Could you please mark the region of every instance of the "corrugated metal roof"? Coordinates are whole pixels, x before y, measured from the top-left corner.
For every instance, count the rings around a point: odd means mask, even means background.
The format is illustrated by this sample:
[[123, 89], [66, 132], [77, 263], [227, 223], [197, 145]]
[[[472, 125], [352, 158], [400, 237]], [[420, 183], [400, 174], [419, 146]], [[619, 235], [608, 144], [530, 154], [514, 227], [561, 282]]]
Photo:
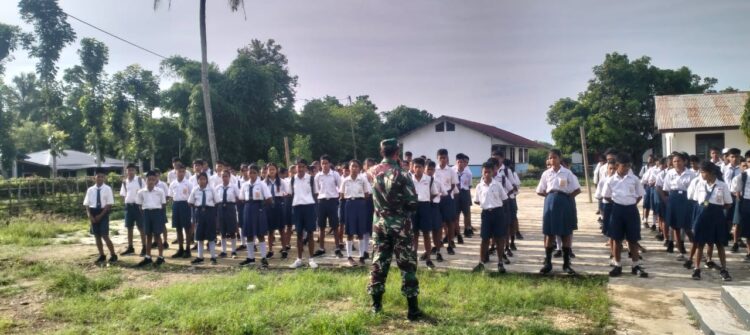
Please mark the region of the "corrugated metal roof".
[[[90, 154], [72, 150], [64, 150], [65, 155], [57, 156], [57, 170], [76, 170], [97, 167], [95, 156]], [[49, 150], [41, 151], [27, 154], [27, 159], [21, 160], [21, 162], [43, 166], [52, 166], [52, 157]], [[123, 161], [105, 156], [101, 166], [107, 168], [116, 167], [120, 167], [123, 165]]]
[[739, 127], [741, 118], [748, 96], [748, 92], [740, 92], [736, 93], [718, 93], [678, 95], [655, 96], [655, 121], [658, 131], [716, 128]]

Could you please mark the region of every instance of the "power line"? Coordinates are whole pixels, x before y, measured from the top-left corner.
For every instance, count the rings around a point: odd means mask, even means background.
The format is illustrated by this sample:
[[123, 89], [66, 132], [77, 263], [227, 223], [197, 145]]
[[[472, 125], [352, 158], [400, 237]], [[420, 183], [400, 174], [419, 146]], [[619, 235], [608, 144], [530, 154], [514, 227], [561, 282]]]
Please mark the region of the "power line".
[[163, 59], [166, 59], [167, 57], [150, 50], [127, 40], [104, 30], [94, 25], [72, 15], [66, 12], [63, 12], [68, 16], [88, 26], [108, 35], [128, 44], [135, 47], [154, 55]]

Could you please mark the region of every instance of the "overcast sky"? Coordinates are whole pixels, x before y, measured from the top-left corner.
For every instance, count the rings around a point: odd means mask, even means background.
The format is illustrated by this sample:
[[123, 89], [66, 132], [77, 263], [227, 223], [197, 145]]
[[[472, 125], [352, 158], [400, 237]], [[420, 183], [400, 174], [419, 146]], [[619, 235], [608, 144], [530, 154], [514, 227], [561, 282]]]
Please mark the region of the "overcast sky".
[[[224, 70], [236, 55], [236, 50], [254, 39], [275, 39], [288, 57], [291, 72], [299, 77], [297, 109], [308, 99], [331, 95], [341, 97], [368, 94], [382, 112], [402, 104], [425, 109], [436, 116], [449, 115], [491, 124], [532, 139], [551, 141], [550, 126], [544, 121], [548, 106], [561, 97], [574, 97], [585, 88], [593, 66], [602, 62], [606, 53], [615, 51], [628, 54], [632, 59], [645, 55], [651, 56], [653, 65], [665, 68], [687, 66], [699, 75], [717, 77], [719, 90], [729, 86], [745, 90], [750, 89], [750, 1], [685, 1], [663, 0], [599, 1], [439, 1], [351, 0], [245, 1], [246, 19], [243, 12], [231, 13], [225, 0], [210, 0], [207, 14], [209, 58]], [[200, 60], [200, 43], [198, 25], [198, 0], [173, 0], [170, 10], [166, 1], [154, 12], [152, 0], [61, 0], [60, 5], [66, 12], [164, 55], [181, 55]], [[94, 37], [107, 43], [110, 49], [110, 62], [106, 70], [111, 74], [135, 62], [158, 73], [159, 58], [116, 40], [69, 18], [79, 37]], [[6, 81], [20, 72], [34, 71], [34, 62], [20, 51], [7, 67]], [[3, 0], [0, 4], [0, 22], [22, 25], [15, 1]], [[61, 69], [78, 64], [77, 43], [65, 49], [59, 63]], [[172, 79], [162, 77], [162, 87], [166, 87]]]

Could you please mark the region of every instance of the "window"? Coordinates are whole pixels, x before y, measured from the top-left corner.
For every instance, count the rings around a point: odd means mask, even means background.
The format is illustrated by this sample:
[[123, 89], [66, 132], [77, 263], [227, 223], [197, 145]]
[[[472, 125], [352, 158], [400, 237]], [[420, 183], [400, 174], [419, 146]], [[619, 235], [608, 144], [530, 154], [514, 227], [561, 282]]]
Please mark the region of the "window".
[[725, 144], [724, 139], [724, 133], [716, 133], [712, 134], [695, 134], [695, 143], [696, 147], [695, 151], [697, 156], [703, 159], [706, 159], [710, 158], [710, 148], [713, 147], [723, 148]]
[[446, 122], [446, 130], [449, 131], [455, 131], [455, 124], [454, 124], [450, 122]]
[[443, 132], [445, 130], [445, 126], [444, 122], [441, 122], [435, 125], [435, 131], [438, 132]]
[[516, 163], [516, 148], [514, 147], [510, 147], [509, 149], [510, 152], [509, 157], [507, 157], [511, 162]]

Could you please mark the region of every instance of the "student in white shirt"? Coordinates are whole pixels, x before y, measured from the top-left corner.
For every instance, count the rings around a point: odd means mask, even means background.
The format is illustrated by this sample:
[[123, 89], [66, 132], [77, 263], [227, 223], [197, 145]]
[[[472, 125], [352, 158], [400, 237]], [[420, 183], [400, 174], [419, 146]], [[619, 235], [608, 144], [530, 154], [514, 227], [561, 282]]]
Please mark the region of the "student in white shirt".
[[[298, 159], [296, 163], [296, 174], [289, 176], [291, 177], [289, 189], [292, 195], [292, 215], [296, 231], [297, 243], [297, 258], [295, 262], [289, 266], [292, 268], [299, 268], [303, 266], [302, 260], [304, 243], [304, 232], [311, 236], [314, 232], [316, 227], [315, 216], [315, 198], [314, 200], [315, 187], [312, 176], [307, 174], [308, 162], [304, 159]], [[309, 252], [309, 266], [314, 269], [318, 267], [317, 263], [313, 260], [314, 248], [314, 239], [309, 237], [307, 241]]]
[[335, 255], [339, 258], [343, 256], [340, 248], [341, 244], [341, 237], [338, 231], [339, 223], [338, 216], [339, 196], [338, 191], [341, 181], [340, 175], [331, 168], [330, 156], [324, 155], [320, 159], [321, 171], [315, 175], [314, 180], [317, 196], [317, 221], [319, 232], [319, 246], [313, 256], [317, 257], [325, 254], [325, 241], [327, 224], [334, 232]]
[[623, 267], [620, 263], [622, 250], [622, 241], [627, 239], [631, 258], [633, 263], [631, 272], [642, 278], [649, 276], [640, 265], [638, 242], [641, 238], [639, 216], [637, 205], [646, 193], [639, 179], [635, 176], [628, 173], [632, 162], [629, 154], [619, 153], [616, 161], [617, 165], [616, 173], [607, 180], [603, 188], [603, 198], [612, 203], [612, 211], [608, 229], [608, 235], [612, 240], [612, 253], [614, 257], [614, 267], [608, 274], [612, 277], [621, 276]]
[[[245, 221], [244, 218], [244, 211], [245, 201], [241, 197], [237, 199], [237, 204], [236, 204], [238, 216], [238, 234], [240, 238], [240, 245], [237, 249], [237, 251], [241, 251], [246, 250], [247, 244], [247, 239], [246, 232], [243, 226]], [[240, 171], [238, 177], [237, 175], [235, 183], [241, 194], [242, 184], [249, 179], [248, 175], [248, 168], [249, 164], [243, 162], [240, 167]]]
[[571, 275], [576, 273], [571, 267], [570, 260], [572, 241], [572, 233], [576, 226], [576, 216], [574, 204], [574, 197], [581, 193], [577, 177], [569, 170], [561, 166], [562, 153], [556, 149], [549, 150], [548, 159], [551, 167], [542, 174], [536, 193], [545, 198], [543, 214], [543, 233], [545, 237], [545, 257], [544, 266], [540, 271], [543, 275], [552, 271], [551, 259], [555, 241], [555, 236], [562, 236], [563, 252], [563, 271]]
[[371, 196], [371, 185], [365, 176], [360, 173], [362, 165], [360, 161], [356, 160], [350, 161], [349, 176], [345, 178], [341, 181], [340, 192], [341, 199], [346, 199], [345, 215], [346, 219], [345, 225], [347, 238], [346, 243], [346, 255], [349, 266], [353, 267], [359, 265], [352, 257], [352, 251], [353, 239], [355, 234], [360, 242], [359, 251], [359, 264], [365, 264], [364, 253], [367, 250], [364, 244], [367, 239], [372, 233], [372, 226], [367, 225], [366, 215], [367, 211], [366, 207], [365, 198]]
[[445, 149], [439, 149], [437, 152], [437, 161], [438, 165], [435, 171], [435, 181], [440, 183], [443, 193], [441, 194], [440, 209], [443, 227], [445, 231], [445, 238], [448, 244], [446, 252], [450, 255], [455, 255], [455, 245], [453, 240], [456, 235], [456, 230], [454, 225], [456, 214], [456, 205], [453, 197], [453, 193], [458, 184], [458, 177], [455, 170], [448, 166], [448, 151]]
[[[602, 235], [609, 237], [609, 224], [611, 216], [612, 206], [612, 202], [604, 198], [604, 186], [608, 181], [611, 176], [615, 174], [616, 168], [616, 163], [613, 161], [607, 163], [608, 169], [608, 174], [599, 180], [595, 191], [594, 198], [598, 200], [600, 204], [600, 212], [602, 216], [602, 220], [601, 227]], [[608, 246], [612, 247], [612, 242], [611, 237], [608, 242]], [[610, 256], [612, 258], [614, 257], [611, 253]]]
[[118, 258], [114, 250], [114, 246], [109, 237], [109, 214], [114, 203], [114, 199], [112, 189], [103, 182], [106, 180], [106, 172], [101, 168], [97, 168], [95, 172], [95, 185], [88, 188], [83, 202], [90, 224], [90, 233], [94, 235], [99, 254], [99, 258], [96, 260], [96, 264], [103, 264], [106, 260], [102, 244], [106, 244], [111, 256], [110, 257], [109, 264], [116, 262]]
[[[437, 262], [443, 262], [444, 260], [440, 250], [445, 244], [442, 237], [443, 231], [443, 221], [440, 209], [441, 196], [444, 192], [440, 183], [435, 179], [436, 162], [431, 160], [427, 160], [425, 172], [427, 177], [432, 178], [433, 184], [437, 193], [437, 196], [433, 197], [432, 204], [433, 213], [434, 213], [432, 236], [433, 246], [430, 254], [435, 254]], [[426, 261], [427, 257], [421, 257]]]
[[217, 263], [215, 249], [216, 231], [215, 190], [208, 187], [208, 175], [203, 172], [195, 175], [197, 182], [197, 187], [193, 188], [190, 196], [188, 202], [194, 210], [195, 226], [195, 238], [198, 256], [190, 264], [199, 264], [204, 262], [204, 247], [203, 242], [208, 241], [211, 260], [212, 265]]
[[268, 225], [266, 213], [266, 209], [272, 202], [272, 196], [267, 184], [259, 178], [260, 167], [252, 163], [248, 168], [247, 174], [248, 178], [242, 185], [240, 196], [245, 202], [243, 228], [248, 240], [246, 260], [239, 264], [246, 267], [255, 263], [254, 250], [254, 243], [256, 238], [259, 242], [259, 246], [258, 250], [261, 256], [261, 268], [268, 268], [268, 262], [266, 258], [267, 254], [267, 245], [265, 241], [265, 237], [268, 233]]
[[[178, 164], [183, 166], [184, 167], [185, 166], [179, 157], [173, 157], [172, 160], [172, 170], [170, 170], [167, 174], [167, 184], [170, 185], [173, 181], [177, 180], [177, 168]], [[186, 171], [186, 179], [190, 179], [191, 175], [189, 171]]]
[[120, 253], [120, 255], [127, 255], [134, 254], [133, 239], [133, 228], [137, 226], [140, 236], [142, 249], [140, 253], [142, 257], [145, 253], [145, 236], [143, 230], [141, 213], [136, 201], [138, 191], [146, 185], [140, 177], [136, 175], [136, 165], [131, 163], [127, 167], [127, 176], [123, 181], [119, 195], [124, 198], [125, 208], [125, 226], [128, 232], [127, 235], [128, 246], [126, 250]]
[[[264, 180], [271, 194], [272, 202], [267, 208], [268, 234], [268, 252], [265, 258], [272, 258], [274, 254], [273, 247], [275, 240], [275, 233], [277, 230], [283, 241], [283, 231], [285, 227], [284, 220], [284, 200], [287, 193], [288, 193], [286, 184], [279, 175], [279, 167], [274, 163], [269, 163], [266, 165], [267, 173], [266, 177]], [[284, 249], [282, 244], [282, 255]]]
[[[433, 269], [434, 265], [430, 258], [432, 247], [431, 234], [440, 230], [440, 220], [436, 218], [436, 208], [434, 201], [440, 198], [440, 194], [438, 186], [433, 177], [425, 174], [425, 168], [426, 162], [422, 157], [418, 157], [412, 160], [411, 165], [413, 171], [411, 178], [414, 185], [417, 196], [418, 205], [416, 210], [412, 217], [412, 228], [414, 232], [413, 248], [418, 251], [419, 237], [420, 231], [423, 235], [424, 253], [420, 256], [420, 260], [425, 262], [425, 264], [428, 268]], [[432, 167], [434, 172], [434, 161]]]
[[[741, 150], [735, 148], [731, 148], [728, 153], [729, 155], [729, 164], [724, 165], [723, 179], [727, 184], [731, 184], [736, 177], [742, 174], [740, 167], [740, 165], [743, 159]], [[733, 201], [731, 207], [725, 211], [727, 223], [728, 234], [732, 236], [732, 230], [736, 205], [738, 201]], [[733, 244], [730, 250], [734, 253], [738, 252], [739, 250], [741, 239], [741, 231], [740, 226], [736, 226], [733, 237]]]
[[177, 241], [179, 248], [172, 258], [191, 258], [190, 245], [193, 231], [191, 227], [191, 212], [188, 201], [192, 188], [186, 174], [185, 166], [178, 162], [175, 166], [176, 172], [176, 179], [171, 182], [169, 186], [168, 196], [172, 199], [172, 228], [176, 229], [177, 235]]
[[288, 253], [291, 248], [291, 238], [294, 231], [294, 225], [292, 219], [292, 198], [290, 188], [290, 176], [296, 175], [296, 167], [292, 165], [289, 169], [283, 168], [280, 169], [280, 174], [282, 186], [285, 190], [282, 201], [282, 215], [281, 232], [280, 230], [282, 248], [281, 253], [281, 258], [285, 260], [288, 256]]
[[471, 222], [471, 206], [472, 202], [471, 195], [471, 189], [473, 177], [470, 168], [468, 167], [469, 161], [469, 157], [463, 153], [459, 153], [456, 157], [456, 165], [454, 166], [458, 179], [458, 185], [456, 189], [456, 203], [457, 213], [454, 228], [455, 229], [459, 244], [462, 244], [463, 240], [460, 233], [459, 224], [460, 215], [463, 215], [464, 230], [463, 231], [465, 236], [469, 238], [473, 236], [473, 228]]
[[[750, 183], [747, 181], [750, 174], [750, 170], [745, 169], [742, 173], [734, 178], [731, 183], [732, 185], [732, 191], [735, 196], [736, 207], [735, 216], [733, 223], [735, 229], [734, 234], [735, 243], [740, 244], [738, 247], [738, 251], [741, 246], [742, 238], [746, 238], [748, 241], [745, 246], [747, 249], [747, 253], [744, 259], [745, 262], [750, 262]], [[745, 152], [744, 158], [746, 164], [750, 165], [750, 150]], [[731, 249], [734, 250], [734, 245]]]
[[236, 246], [238, 226], [236, 204], [240, 197], [240, 192], [236, 185], [232, 183], [230, 169], [222, 169], [221, 177], [222, 181], [221, 185], [215, 186], [215, 200], [218, 224], [222, 239], [222, 251], [219, 255], [220, 259], [227, 257], [227, 245], [231, 242], [231, 256], [233, 259], [237, 257]]
[[[678, 260], [685, 261], [686, 250], [682, 238], [681, 232], [684, 230], [690, 241], [692, 241], [692, 233], [691, 229], [692, 225], [690, 211], [691, 207], [687, 195], [687, 191], [691, 181], [698, 176], [686, 167], [688, 156], [683, 153], [675, 153], [672, 158], [674, 168], [665, 174], [662, 191], [662, 200], [667, 204], [666, 215], [666, 222], [674, 232], [673, 237], [681, 254]], [[667, 252], [672, 251], [675, 245], [673, 241], [668, 241]]]
[[507, 218], [504, 214], [503, 206], [508, 197], [504, 187], [494, 180], [495, 166], [495, 162], [487, 161], [482, 166], [482, 179], [476, 187], [474, 201], [482, 209], [480, 234], [481, 238], [480, 253], [480, 262], [474, 269], [474, 271], [483, 271], [485, 267], [484, 264], [489, 262], [489, 247], [490, 239], [494, 239], [497, 244], [496, 250], [498, 259], [497, 269], [499, 273], [506, 273], [502, 260], [505, 243], [508, 232], [508, 222]]
[[[144, 259], [136, 265], [140, 267], [151, 264], [158, 266], [164, 263], [163, 252], [163, 246], [161, 238], [165, 225], [163, 220], [162, 213], [166, 205], [166, 197], [162, 189], [155, 186], [158, 180], [154, 171], [148, 171], [147, 177], [146, 187], [138, 191], [136, 201], [139, 206], [142, 213], [143, 227], [143, 231], [146, 236], [145, 251]], [[155, 241], [158, 248], [158, 257], [155, 263], [151, 258], [152, 241]]]
[[694, 200], [699, 203], [692, 229], [694, 236], [693, 241], [697, 246], [695, 253], [693, 279], [701, 280], [701, 272], [700, 263], [704, 246], [708, 244], [714, 244], [718, 250], [721, 265], [720, 275], [725, 282], [733, 280], [726, 268], [726, 260], [724, 246], [728, 241], [727, 228], [728, 223], [725, 219], [724, 210], [731, 207], [733, 200], [729, 185], [719, 179], [720, 169], [710, 162], [703, 162], [700, 169], [701, 179], [690, 192]]
[[[162, 237], [163, 249], [169, 249], [168, 238], [168, 232], [166, 228], [166, 224], [168, 221], [166, 206], [162, 211], [161, 215], [163, 224], [165, 225], [165, 229], [163, 229]], [[156, 173], [157, 183], [155, 186], [163, 191], [164, 195], [168, 197], [169, 193], [169, 187], [167, 183], [161, 181], [161, 173], [160, 169], [156, 168], [152, 170]], [[156, 243], [152, 244], [152, 248], [156, 248]]]

